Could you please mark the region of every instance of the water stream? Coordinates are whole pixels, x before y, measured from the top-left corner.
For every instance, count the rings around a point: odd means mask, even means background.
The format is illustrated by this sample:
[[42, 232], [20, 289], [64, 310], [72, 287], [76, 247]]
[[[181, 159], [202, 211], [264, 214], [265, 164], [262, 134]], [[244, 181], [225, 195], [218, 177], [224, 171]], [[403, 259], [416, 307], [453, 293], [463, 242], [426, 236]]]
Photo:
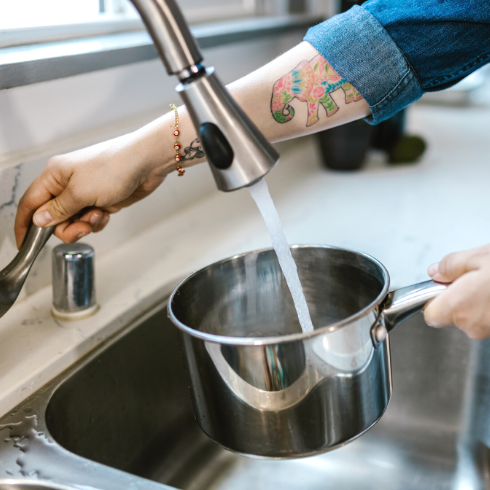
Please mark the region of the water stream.
[[284, 275], [292, 296], [302, 330], [305, 333], [312, 332], [314, 329], [298, 274], [296, 264], [292, 256], [287, 239], [284, 233], [280, 219], [269, 192], [268, 187], [263, 178], [259, 182], [248, 188], [249, 192], [256, 203], [262, 215], [270, 235], [272, 243], [278, 258], [279, 263]]

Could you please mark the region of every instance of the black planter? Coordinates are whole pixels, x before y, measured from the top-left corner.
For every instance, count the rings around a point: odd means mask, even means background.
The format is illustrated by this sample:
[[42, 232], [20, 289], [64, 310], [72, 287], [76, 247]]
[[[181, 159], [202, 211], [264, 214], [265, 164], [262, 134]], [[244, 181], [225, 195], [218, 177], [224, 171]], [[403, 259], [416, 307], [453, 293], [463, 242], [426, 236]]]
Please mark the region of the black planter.
[[359, 120], [318, 133], [318, 137], [324, 165], [328, 168], [336, 170], [349, 171], [357, 170], [361, 168], [367, 151], [369, 149], [374, 127], [361, 120]]

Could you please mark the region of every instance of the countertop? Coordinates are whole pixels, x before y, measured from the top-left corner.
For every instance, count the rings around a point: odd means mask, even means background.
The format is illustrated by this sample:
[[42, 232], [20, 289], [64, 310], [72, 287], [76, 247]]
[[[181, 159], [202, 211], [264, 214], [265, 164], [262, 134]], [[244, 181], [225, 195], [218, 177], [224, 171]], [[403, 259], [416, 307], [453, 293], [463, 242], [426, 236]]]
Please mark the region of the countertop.
[[[410, 130], [427, 138], [429, 148], [421, 162], [415, 165], [387, 166], [380, 155], [373, 154], [361, 172], [343, 173], [328, 171], [321, 166], [315, 136], [280, 144], [280, 151], [288, 157], [266, 178], [290, 243], [328, 244], [361, 250], [374, 256], [386, 265], [392, 278], [392, 288], [426, 280], [426, 267], [450, 252], [489, 243], [490, 175], [490, 110], [486, 107], [458, 108], [437, 108], [417, 105], [410, 113]], [[5, 413], [156, 302], [163, 300], [186, 274], [221, 258], [245, 251], [270, 246], [266, 228], [246, 189], [229, 194], [215, 193], [144, 232], [96, 260], [97, 296], [101, 309], [93, 317], [75, 322], [61, 322], [50, 316], [51, 289], [45, 288], [14, 306], [0, 322], [0, 415]]]

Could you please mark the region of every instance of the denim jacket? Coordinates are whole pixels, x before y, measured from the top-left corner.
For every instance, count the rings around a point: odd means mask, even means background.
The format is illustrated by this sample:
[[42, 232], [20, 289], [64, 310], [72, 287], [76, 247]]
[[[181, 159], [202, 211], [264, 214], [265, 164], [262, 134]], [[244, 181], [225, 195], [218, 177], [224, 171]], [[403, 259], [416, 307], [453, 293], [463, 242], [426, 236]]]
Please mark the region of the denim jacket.
[[490, 0], [369, 0], [361, 6], [355, 6], [347, 12], [336, 16], [310, 29], [304, 39], [311, 44], [324, 56], [340, 75], [357, 89], [369, 104], [372, 115], [366, 120], [372, 124], [376, 124], [390, 117], [422, 96], [424, 92], [442, 90], [451, 86], [490, 61]]

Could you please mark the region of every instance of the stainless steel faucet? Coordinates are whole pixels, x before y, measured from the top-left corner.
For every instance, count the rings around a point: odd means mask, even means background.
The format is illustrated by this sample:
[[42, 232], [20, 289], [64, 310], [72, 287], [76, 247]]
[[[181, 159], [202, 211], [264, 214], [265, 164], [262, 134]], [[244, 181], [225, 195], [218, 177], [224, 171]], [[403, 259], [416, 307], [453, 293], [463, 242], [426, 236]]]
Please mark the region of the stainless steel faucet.
[[156, 48], [169, 74], [178, 76], [180, 82], [176, 89], [188, 109], [196, 131], [199, 136], [218, 187], [221, 191], [231, 191], [254, 184], [270, 171], [278, 161], [279, 154], [238, 106], [216, 76], [213, 68], [204, 68], [201, 63], [203, 58], [182, 14], [174, 0], [131, 0], [141, 16], [154, 42]]
[[[213, 68], [204, 68], [201, 63], [203, 58], [182, 14], [174, 0], [131, 0], [142, 18], [168, 73], [177, 76], [180, 81], [176, 89], [187, 107], [196, 130], [199, 136], [218, 187], [221, 191], [231, 191], [252, 185], [266, 175], [275, 165], [279, 158], [279, 154], [238, 106], [216, 76]], [[4, 270], [0, 271], [0, 318], [8, 311], [15, 301], [38, 254], [53, 232], [54, 227], [42, 229], [32, 224], [20, 251], [14, 259]]]

